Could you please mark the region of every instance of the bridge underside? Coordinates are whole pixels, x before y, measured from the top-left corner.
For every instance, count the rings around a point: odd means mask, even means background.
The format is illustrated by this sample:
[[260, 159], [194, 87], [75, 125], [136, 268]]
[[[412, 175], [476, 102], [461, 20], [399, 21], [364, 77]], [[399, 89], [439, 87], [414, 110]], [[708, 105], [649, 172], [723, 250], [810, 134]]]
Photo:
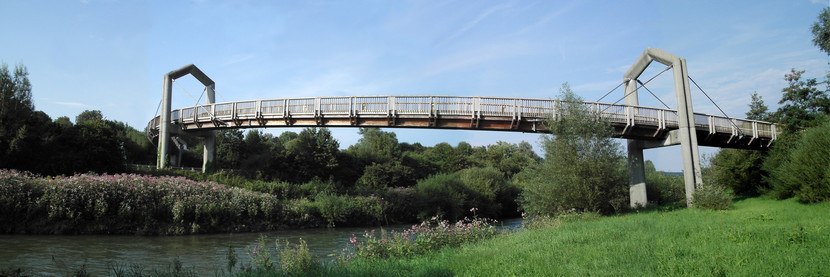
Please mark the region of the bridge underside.
[[[181, 132], [196, 133], [206, 130], [249, 128], [321, 127], [365, 127], [398, 128], [445, 129], [468, 130], [509, 131], [532, 133], [548, 133], [542, 118], [525, 118], [520, 120], [514, 117], [481, 117], [477, 120], [473, 120], [469, 117], [438, 117], [420, 116], [374, 117], [309, 117], [297, 116], [280, 118], [237, 118], [227, 121], [213, 120], [209, 119], [201, 120], [192, 120], [187, 123], [181, 122], [174, 125], [179, 128], [171, 128], [174, 134]], [[680, 144], [679, 140], [671, 135], [676, 128], [669, 127], [661, 129], [658, 124], [650, 125], [645, 124], [635, 125], [630, 125], [618, 122], [611, 122], [616, 138], [643, 140], [646, 148], [652, 148]], [[708, 126], [698, 126], [696, 132], [699, 145], [724, 148], [751, 149], [766, 149], [772, 140], [772, 136], [766, 137], [734, 134], [730, 132], [712, 132]]]

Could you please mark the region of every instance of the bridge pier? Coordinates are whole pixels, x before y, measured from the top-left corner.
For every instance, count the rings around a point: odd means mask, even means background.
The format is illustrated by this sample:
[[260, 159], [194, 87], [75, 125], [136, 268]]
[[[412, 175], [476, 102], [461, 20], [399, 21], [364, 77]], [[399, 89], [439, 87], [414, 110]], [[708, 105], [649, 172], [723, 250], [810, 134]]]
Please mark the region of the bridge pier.
[[[215, 131], [211, 130], [206, 132], [204, 136], [203, 159], [202, 172], [206, 173], [215, 171]], [[215, 84], [211, 84], [206, 86], [207, 97], [206, 100], [207, 104], [215, 104]]]
[[[670, 53], [656, 48], [647, 48], [624, 75], [626, 82], [626, 105], [638, 105], [636, 80], [652, 61], [657, 61], [672, 68], [675, 87], [675, 93], [677, 100], [677, 114], [678, 128], [677, 132], [668, 136], [664, 142], [653, 144], [657, 147], [680, 144], [684, 168], [683, 172], [687, 206], [691, 206], [693, 202], [693, 194], [696, 189], [701, 187], [702, 182], [700, 162], [694, 115], [686, 65], [686, 60]], [[646, 202], [644, 170], [642, 154], [643, 142], [634, 142], [630, 139], [628, 144], [629, 158], [630, 204], [634, 207]], [[635, 110], [635, 120], [637, 115]]]
[[[633, 208], [645, 207], [647, 204], [647, 198], [645, 172], [643, 153], [643, 145], [642, 141], [633, 139], [627, 139], [628, 163], [630, 202], [630, 206]], [[633, 79], [627, 79], [625, 85], [625, 101], [626, 105], [635, 106], [639, 105], [638, 101], [637, 86], [637, 82]]]

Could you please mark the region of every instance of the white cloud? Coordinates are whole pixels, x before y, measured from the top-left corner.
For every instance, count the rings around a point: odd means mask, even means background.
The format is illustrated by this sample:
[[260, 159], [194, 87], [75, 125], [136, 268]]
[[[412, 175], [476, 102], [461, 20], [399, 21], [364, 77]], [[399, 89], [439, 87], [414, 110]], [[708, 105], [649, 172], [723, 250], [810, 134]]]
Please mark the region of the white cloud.
[[88, 108], [92, 108], [92, 106], [85, 104], [77, 102], [63, 102], [55, 101], [54, 104], [58, 104], [59, 105], [73, 107]]

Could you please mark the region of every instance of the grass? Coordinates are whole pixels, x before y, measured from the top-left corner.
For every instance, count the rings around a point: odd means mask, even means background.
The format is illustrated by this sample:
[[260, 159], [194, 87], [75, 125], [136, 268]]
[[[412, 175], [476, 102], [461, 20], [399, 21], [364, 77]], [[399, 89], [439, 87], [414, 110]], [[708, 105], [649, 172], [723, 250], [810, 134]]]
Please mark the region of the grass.
[[697, 209], [685, 209], [667, 212], [658, 210], [590, 220], [564, 223], [555, 227], [517, 232], [474, 244], [448, 249], [417, 257], [353, 263], [344, 267], [323, 269], [310, 275], [391, 276], [557, 276], [561, 275], [638, 276], [672, 275], [737, 276], [757, 275], [770, 276], [828, 276], [830, 269], [830, 203], [810, 205], [801, 204], [794, 200], [777, 201], [764, 198], [754, 198], [737, 201], [733, 209], [725, 211], [709, 211]]

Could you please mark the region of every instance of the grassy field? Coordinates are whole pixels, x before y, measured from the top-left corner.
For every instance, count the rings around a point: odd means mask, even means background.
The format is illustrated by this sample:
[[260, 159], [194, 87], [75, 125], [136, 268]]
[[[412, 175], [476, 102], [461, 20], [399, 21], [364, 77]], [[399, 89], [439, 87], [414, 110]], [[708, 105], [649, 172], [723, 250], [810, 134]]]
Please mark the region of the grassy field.
[[582, 276], [659, 276], [663, 275], [746, 276], [830, 276], [830, 203], [807, 205], [791, 200], [780, 201], [760, 198], [737, 201], [732, 209], [727, 211], [708, 211], [696, 209], [684, 209], [673, 211], [651, 211], [583, 221], [566, 222], [537, 230], [528, 230], [501, 236], [491, 240], [412, 258], [383, 260], [371, 262], [357, 262], [344, 267], [328, 268], [311, 274], [367, 276], [543, 276], [577, 275]]

